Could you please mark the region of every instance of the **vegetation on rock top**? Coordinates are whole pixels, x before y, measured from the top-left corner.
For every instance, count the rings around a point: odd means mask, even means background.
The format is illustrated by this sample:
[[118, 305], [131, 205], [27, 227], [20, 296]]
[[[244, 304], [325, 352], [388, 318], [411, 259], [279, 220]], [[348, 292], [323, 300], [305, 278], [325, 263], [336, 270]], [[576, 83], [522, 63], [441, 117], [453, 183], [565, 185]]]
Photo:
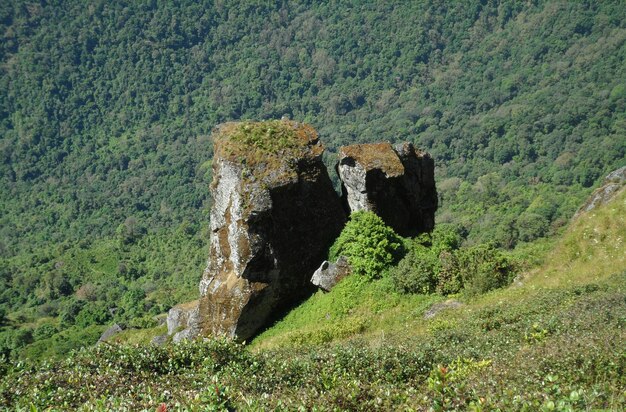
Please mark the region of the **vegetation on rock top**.
[[379, 168], [389, 177], [402, 175], [404, 172], [404, 167], [397, 155], [389, 143], [380, 143], [353, 145], [341, 147], [339, 153], [340, 158], [349, 157], [354, 159], [367, 170]]
[[292, 178], [297, 178], [297, 167], [303, 161], [320, 158], [325, 148], [319, 141], [317, 133], [314, 128], [306, 124], [285, 120], [271, 120], [273, 121], [254, 122], [248, 121], [237, 123], [233, 122], [220, 125], [214, 130], [213, 134], [215, 155], [220, 159], [225, 159], [243, 166], [246, 178], [252, 181], [257, 180], [269, 185]]

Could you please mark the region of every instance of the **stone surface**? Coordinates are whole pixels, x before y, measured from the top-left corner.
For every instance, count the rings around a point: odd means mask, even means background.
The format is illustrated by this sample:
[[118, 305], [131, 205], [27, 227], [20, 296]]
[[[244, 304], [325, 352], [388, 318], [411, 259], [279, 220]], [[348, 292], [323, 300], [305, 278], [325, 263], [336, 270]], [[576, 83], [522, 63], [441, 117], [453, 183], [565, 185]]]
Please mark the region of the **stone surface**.
[[337, 283], [351, 273], [350, 265], [345, 257], [341, 256], [335, 263], [331, 263], [325, 260], [320, 267], [315, 271], [311, 279], [312, 284], [326, 291], [330, 291]]
[[97, 343], [105, 342], [113, 336], [123, 331], [123, 329], [119, 324], [115, 324], [110, 327], [102, 334]]
[[411, 236], [434, 229], [434, 215], [438, 205], [438, 200], [434, 178], [434, 161], [428, 153], [415, 150], [411, 143], [403, 143], [393, 146], [389, 143], [377, 143], [346, 146], [340, 148], [337, 170], [342, 182], [342, 199], [344, 207], [349, 213], [360, 210], [373, 211], [398, 233], [404, 236]]
[[167, 343], [168, 339], [168, 335], [157, 335], [159, 336], [155, 336], [151, 341], [151, 344], [158, 346], [163, 346]]
[[167, 316], [166, 323], [167, 323], [168, 335], [174, 335], [172, 339], [174, 342], [178, 342], [183, 339], [193, 338], [198, 335], [199, 307], [199, 303], [196, 299], [196, 301], [189, 302], [177, 305], [170, 309]]
[[314, 129], [309, 126], [287, 120], [259, 123], [228, 123], [217, 127], [213, 132], [215, 155], [213, 161], [213, 181], [210, 188], [213, 200], [210, 216], [211, 239], [208, 263], [200, 284], [200, 299], [197, 329], [202, 335], [222, 335], [243, 340], [249, 339], [274, 316], [308, 295], [313, 289], [309, 280], [345, 223], [346, 217], [322, 160], [323, 148]]
[[626, 165], [608, 174], [603, 181], [602, 186], [595, 190], [582, 207], [575, 213], [574, 218], [578, 217], [582, 213], [591, 211], [601, 205], [608, 203], [626, 183]]
[[460, 302], [452, 299], [444, 302], [435, 303], [426, 311], [424, 315], [424, 319], [431, 319], [435, 317], [439, 313], [444, 310], [458, 308], [464, 305]]

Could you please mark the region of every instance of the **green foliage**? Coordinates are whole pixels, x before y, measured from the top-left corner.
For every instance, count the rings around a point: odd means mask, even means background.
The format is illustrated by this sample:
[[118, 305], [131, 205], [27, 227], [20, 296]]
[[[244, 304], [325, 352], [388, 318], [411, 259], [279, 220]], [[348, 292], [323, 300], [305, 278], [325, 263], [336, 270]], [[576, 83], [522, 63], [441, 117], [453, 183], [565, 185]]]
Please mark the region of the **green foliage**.
[[[154, 327], [154, 316], [166, 311], [174, 304], [194, 299], [197, 293], [197, 284], [205, 263], [206, 247], [203, 235], [186, 222], [173, 233], [152, 234], [142, 233], [127, 244], [115, 238], [90, 242], [81, 242], [40, 250], [34, 254], [26, 254], [3, 260], [6, 288], [0, 289], [0, 307], [8, 308], [13, 319], [12, 325], [17, 329], [21, 328], [32, 329], [32, 324], [43, 325], [51, 324], [58, 330], [51, 336], [44, 337], [50, 330], [39, 336], [37, 325], [33, 331], [34, 341], [25, 347], [13, 348], [9, 345], [5, 353], [16, 359], [28, 352], [30, 357], [66, 354], [68, 349], [92, 344], [99, 338], [91, 333], [78, 334], [71, 331], [77, 327], [84, 328], [116, 322], [125, 324], [130, 327]], [[67, 344], [63, 343], [63, 338], [71, 341]]]
[[359, 211], [351, 214], [350, 219], [329, 251], [329, 260], [335, 260], [340, 256], [344, 256], [348, 259], [354, 274], [370, 279], [380, 278], [387, 269], [399, 260], [403, 252], [403, 246], [402, 239], [376, 215], [371, 212]]
[[[174, 229], [185, 220], [196, 227], [206, 218], [211, 151], [209, 132], [217, 124], [228, 120], [277, 119], [283, 115], [312, 124], [333, 153], [343, 143], [409, 140], [432, 153], [439, 167], [440, 182], [451, 183], [442, 192], [442, 220], [465, 223], [474, 242], [494, 241], [512, 248], [519, 240], [517, 219], [538, 196], [547, 196], [557, 209], [537, 212], [549, 224], [522, 236], [552, 233], [565, 222], [601, 175], [624, 164], [625, 151], [624, 36], [623, 2], [563, 2], [537, 1], [525, 6], [514, 0], [498, 2], [390, 2], [361, 5], [351, 3], [272, 2], [252, 4], [240, 1], [212, 4], [192, 1], [118, 4], [99, 0], [87, 8], [81, 0], [58, 2], [3, 1], [0, 14], [0, 148], [1, 256], [11, 256], [68, 240], [110, 237], [131, 217], [149, 232]], [[134, 240], [123, 232], [121, 243]]]
[[409, 244], [407, 254], [390, 272], [395, 289], [404, 293], [422, 293], [426, 294], [436, 292], [444, 295], [457, 293], [463, 290], [469, 294], [480, 294], [509, 284], [516, 269], [512, 261], [492, 244], [484, 244], [468, 247], [461, 247], [462, 236], [458, 228], [447, 225], [440, 225], [430, 234], [422, 235]]
[[404, 293], [416, 293], [427, 294], [435, 292], [438, 282], [438, 276], [440, 269], [440, 263], [439, 258], [426, 247], [422, 245], [415, 245], [398, 264], [390, 271], [395, 289]]
[[[179, 408], [192, 411], [233, 409], [238, 410], [427, 410], [622, 410], [626, 404], [623, 394], [623, 347], [615, 344], [624, 341], [624, 288], [626, 277], [622, 275], [601, 281], [593, 287], [582, 286], [545, 289], [529, 287], [503, 291], [468, 304], [468, 308], [451, 313], [442, 312], [433, 320], [425, 322], [412, 304], [399, 313], [399, 307], [392, 308], [391, 316], [408, 315], [399, 329], [383, 336], [377, 332], [362, 339], [334, 342], [292, 342], [293, 347], [250, 350], [243, 345], [227, 340], [205, 340], [158, 347], [150, 345], [100, 345], [75, 352], [65, 359], [35, 365], [23, 362], [9, 366], [0, 375], [0, 408], [15, 410], [32, 405], [40, 410], [61, 403], [65, 409], [104, 410], [152, 410], [164, 403], [168, 409]], [[423, 323], [445, 325], [423, 331]], [[387, 297], [379, 288], [377, 298]]]
[[492, 362], [488, 360], [476, 361], [469, 359], [464, 359], [458, 358], [447, 366], [439, 365], [432, 369], [427, 380], [428, 388], [434, 393], [432, 409], [435, 411], [442, 411], [453, 410], [467, 406], [463, 404], [458, 404], [459, 400], [467, 397], [465, 383], [466, 380], [470, 375], [488, 367]]
[[58, 332], [58, 328], [50, 323], [44, 323], [37, 327], [33, 332], [33, 337], [35, 341], [40, 341], [51, 337]]
[[465, 249], [461, 249], [456, 253], [458, 265], [457, 272], [461, 275], [463, 287], [470, 294], [479, 294], [508, 285], [512, 280], [515, 270], [515, 268], [505, 255], [491, 244], [484, 244]]

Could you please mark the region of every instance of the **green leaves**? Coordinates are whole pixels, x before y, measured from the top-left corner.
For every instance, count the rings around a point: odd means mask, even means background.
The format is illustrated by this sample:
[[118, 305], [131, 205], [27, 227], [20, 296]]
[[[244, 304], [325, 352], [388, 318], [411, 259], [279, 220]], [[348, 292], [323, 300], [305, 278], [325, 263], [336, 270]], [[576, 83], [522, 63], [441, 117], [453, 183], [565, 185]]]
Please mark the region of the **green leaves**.
[[458, 230], [449, 225], [439, 225], [432, 234], [424, 234], [407, 244], [408, 251], [406, 255], [390, 273], [396, 290], [406, 293], [421, 293], [426, 294], [436, 292], [445, 295], [458, 293], [464, 291], [469, 294], [479, 294], [509, 284], [516, 269], [514, 264], [499, 250], [492, 243], [475, 245], [470, 247], [461, 247], [462, 238]]
[[329, 251], [329, 260], [335, 260], [340, 256], [346, 256], [355, 274], [370, 279], [374, 279], [382, 277], [386, 269], [398, 261], [403, 252], [402, 239], [376, 215], [371, 212], [359, 211], [351, 214], [350, 220], [346, 225], [342, 232]]

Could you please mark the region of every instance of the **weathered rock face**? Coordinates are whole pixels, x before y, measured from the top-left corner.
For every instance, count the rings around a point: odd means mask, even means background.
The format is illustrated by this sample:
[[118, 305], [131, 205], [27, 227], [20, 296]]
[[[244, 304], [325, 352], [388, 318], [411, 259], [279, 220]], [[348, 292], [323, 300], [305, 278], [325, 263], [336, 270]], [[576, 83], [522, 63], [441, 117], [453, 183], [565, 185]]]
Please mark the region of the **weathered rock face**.
[[196, 301], [189, 302], [177, 305], [169, 310], [166, 320], [168, 335], [173, 335], [172, 339], [175, 343], [185, 339], [193, 338], [199, 334], [199, 303], [196, 299]]
[[347, 260], [344, 256], [340, 256], [336, 263], [331, 263], [325, 260], [322, 264], [314, 273], [311, 279], [312, 284], [326, 291], [330, 291], [337, 283], [351, 273], [351, 268]]
[[347, 212], [366, 210], [374, 212], [398, 233], [404, 236], [411, 236], [434, 229], [434, 215], [438, 205], [438, 201], [434, 178], [434, 161], [428, 153], [415, 150], [412, 144], [404, 143], [393, 146], [388, 143], [377, 143], [346, 146], [340, 148], [337, 170], [342, 182], [342, 200]]
[[595, 190], [582, 207], [578, 210], [574, 216], [574, 218], [578, 217], [582, 213], [590, 211], [601, 205], [608, 203], [626, 183], [626, 165], [608, 174], [605, 178], [601, 187]]
[[345, 223], [346, 217], [321, 159], [323, 148], [314, 130], [309, 126], [289, 121], [229, 123], [217, 127], [213, 133], [215, 151], [211, 192], [214, 201], [210, 216], [211, 224], [210, 257], [200, 285], [200, 294], [198, 329], [202, 335], [223, 335], [244, 340], [249, 338], [281, 309], [295, 303], [311, 291], [310, 278]]

